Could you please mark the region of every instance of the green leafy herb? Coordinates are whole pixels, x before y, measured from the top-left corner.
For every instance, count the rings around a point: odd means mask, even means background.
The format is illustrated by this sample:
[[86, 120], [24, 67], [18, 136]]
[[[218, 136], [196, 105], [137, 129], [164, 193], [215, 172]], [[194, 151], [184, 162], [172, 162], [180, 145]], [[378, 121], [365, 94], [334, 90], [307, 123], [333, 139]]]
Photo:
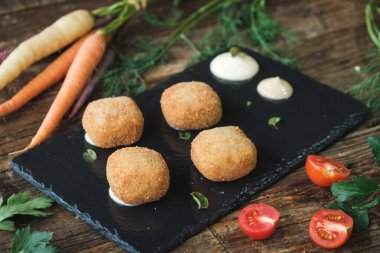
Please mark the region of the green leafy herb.
[[247, 100], [246, 103], [246, 107], [250, 107], [252, 104], [253, 103], [249, 100]]
[[271, 117], [268, 121], [268, 125], [271, 126], [272, 126], [276, 129], [278, 129], [278, 125], [281, 121], [281, 118], [279, 117]]
[[179, 136], [180, 141], [181, 140], [185, 140], [186, 141], [190, 139], [191, 137], [191, 133], [187, 131], [185, 132], [178, 132]]
[[378, 7], [380, 0], [369, 0], [365, 8], [365, 16], [367, 28], [370, 37], [377, 48], [370, 56], [370, 61], [366, 66], [362, 67], [360, 72], [362, 80], [358, 83], [347, 90], [348, 93], [364, 103], [365, 103], [372, 113], [374, 113], [380, 110], [380, 30], [378, 26], [376, 21], [378, 17], [375, 17], [376, 14], [379, 14]]
[[333, 184], [331, 188], [332, 194], [337, 198], [332, 202], [326, 205], [327, 208], [334, 209], [342, 210], [343, 211], [352, 217], [354, 221], [355, 231], [360, 232], [368, 228], [369, 220], [368, 213], [368, 209], [379, 205], [380, 200], [380, 196], [375, 196], [380, 193], [380, 187], [377, 181], [373, 179], [362, 176], [358, 176], [349, 180]]
[[31, 232], [29, 225], [28, 227], [16, 231], [12, 248], [10, 253], [53, 253], [57, 252], [57, 249], [49, 244], [49, 242], [52, 238], [53, 233], [47, 232], [41, 232], [37, 231]]
[[377, 166], [379, 166], [380, 168], [380, 136], [372, 136], [368, 138], [368, 142], [370, 147], [371, 147], [373, 155], [374, 155], [376, 162]]
[[38, 209], [44, 209], [50, 207], [53, 201], [45, 197], [38, 197], [30, 198], [31, 192], [27, 191], [11, 195], [8, 199], [6, 205], [3, 205], [3, 199], [4, 198], [0, 197], [0, 230], [13, 231], [15, 230], [14, 223], [8, 220], [7, 219], [12, 217], [16, 215], [30, 215], [40, 217], [44, 217], [49, 215], [52, 213], [45, 212]]
[[193, 192], [191, 193], [190, 194], [198, 206], [198, 209], [207, 209], [209, 207], [209, 203], [207, 197], [202, 194], [203, 193], [197, 192]]
[[377, 181], [373, 179], [366, 177], [362, 176], [358, 176], [349, 180], [333, 184], [331, 187], [332, 194], [336, 197], [336, 200], [340, 202], [351, 201], [355, 204], [360, 203], [364, 201], [373, 194], [377, 192], [380, 192], [380, 188]]
[[97, 157], [97, 155], [95, 151], [91, 149], [87, 149], [83, 154], [83, 159], [88, 162], [90, 163], [94, 163], [96, 161]]

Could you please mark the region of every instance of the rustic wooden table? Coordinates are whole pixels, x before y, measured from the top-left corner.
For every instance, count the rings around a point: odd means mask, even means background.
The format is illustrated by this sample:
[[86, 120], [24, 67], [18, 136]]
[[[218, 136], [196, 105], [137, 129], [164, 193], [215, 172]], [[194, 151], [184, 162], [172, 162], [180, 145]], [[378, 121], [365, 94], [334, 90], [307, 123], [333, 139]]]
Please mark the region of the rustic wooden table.
[[[269, 2], [269, 11], [284, 25], [292, 29], [300, 41], [295, 53], [301, 64], [300, 71], [335, 88], [343, 91], [353, 83], [356, 75], [353, 67], [366, 63], [366, 54], [372, 47], [364, 22], [364, 6], [367, 1], [347, 0], [278, 0]], [[304, 168], [300, 168], [269, 189], [254, 197], [248, 203], [263, 202], [275, 206], [281, 212], [282, 218], [276, 233], [270, 239], [263, 241], [252, 241], [240, 231], [237, 220], [238, 210], [230, 214], [192, 238], [176, 249], [175, 252], [325, 252], [311, 241], [307, 231], [310, 215], [332, 199], [329, 189], [321, 188], [313, 184], [307, 179]], [[70, 0], [0, 0], [0, 50], [13, 47], [49, 24], [58, 17], [74, 9], [83, 8], [91, 9], [111, 1], [91, 0], [78, 1]], [[44, 93], [18, 112], [0, 120], [0, 195], [6, 197], [15, 192], [29, 190], [35, 195], [41, 195], [34, 187], [13, 173], [9, 168], [9, 158], [8, 153], [23, 148], [30, 140], [38, 128], [58, 90], [58, 85]], [[29, 224], [36, 230], [54, 231], [52, 243], [63, 252], [125, 252], [56, 203], [50, 210], [55, 214], [47, 218], [20, 217], [16, 221], [20, 227]], [[367, 136], [380, 135], [380, 115], [375, 115], [356, 130], [325, 151], [323, 155], [336, 159], [349, 165], [353, 175], [366, 175], [379, 179], [379, 171], [374, 165], [374, 159], [367, 144]], [[336, 252], [380, 252], [380, 214], [370, 213], [370, 229], [360, 234], [353, 234], [351, 240]], [[184, 69], [193, 52], [184, 44], [180, 43], [172, 49], [169, 63], [158, 67], [145, 75], [148, 83], [153, 85]], [[168, 30], [144, 30], [138, 19], [123, 29], [116, 42], [119, 48], [125, 49], [127, 41], [141, 31], [160, 39], [168, 35]], [[48, 63], [52, 59], [46, 59], [34, 65], [4, 91], [0, 92], [0, 101], [9, 97]], [[213, 28], [216, 19], [210, 18], [191, 33], [191, 37], [198, 37]], [[0, 232], [0, 252], [7, 252], [11, 245], [13, 233]], [[206, 0], [185, 1], [186, 10], [194, 9]], [[160, 1], [160, 5], [167, 6], [171, 1]], [[60, 130], [67, 128], [73, 123], [66, 123]]]

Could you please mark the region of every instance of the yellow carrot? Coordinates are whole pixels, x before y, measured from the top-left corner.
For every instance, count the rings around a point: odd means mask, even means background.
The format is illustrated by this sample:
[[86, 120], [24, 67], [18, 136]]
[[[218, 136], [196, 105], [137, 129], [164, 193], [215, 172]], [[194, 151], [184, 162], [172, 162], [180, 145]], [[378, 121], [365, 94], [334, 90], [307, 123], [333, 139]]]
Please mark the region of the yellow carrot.
[[0, 116], [4, 116], [10, 113], [15, 111], [20, 108], [32, 99], [51, 86], [63, 78], [66, 74], [75, 57], [76, 54], [83, 43], [87, 36], [87, 35], [77, 41], [64, 52], [59, 56], [46, 68], [39, 74], [34, 78], [19, 91], [10, 99], [0, 104]]
[[20, 75], [21, 72], [37, 61], [61, 49], [88, 32], [94, 25], [94, 18], [88, 10], [76, 10], [62, 17], [36, 35], [23, 42], [15, 49], [12, 52], [3, 62], [0, 66], [0, 90]]

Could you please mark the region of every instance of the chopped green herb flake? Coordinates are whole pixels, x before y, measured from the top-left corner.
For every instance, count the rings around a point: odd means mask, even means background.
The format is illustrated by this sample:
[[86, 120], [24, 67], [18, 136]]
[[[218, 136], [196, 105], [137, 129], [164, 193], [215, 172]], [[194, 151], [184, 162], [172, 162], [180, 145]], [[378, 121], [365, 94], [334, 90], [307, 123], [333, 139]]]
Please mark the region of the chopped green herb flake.
[[191, 137], [191, 133], [187, 131], [185, 132], [178, 132], [179, 136], [180, 141], [181, 140], [185, 140], [186, 141], [190, 139]]
[[191, 193], [190, 194], [198, 206], [198, 209], [207, 209], [209, 207], [209, 203], [207, 197], [202, 194], [203, 193], [197, 192], [193, 192]]
[[374, 155], [377, 166], [379, 166], [380, 168], [380, 136], [372, 136], [368, 138], [368, 142], [370, 147], [371, 147], [373, 155]]
[[280, 117], [271, 117], [268, 121], [268, 125], [271, 126], [272, 126], [277, 129], [278, 129], [278, 124], [280, 123], [281, 119]]
[[97, 154], [91, 149], [87, 149], [86, 152], [83, 153], [83, 159], [86, 161], [90, 163], [94, 163], [95, 162], [97, 158]]
[[252, 104], [253, 103], [249, 100], [247, 100], [246, 103], [246, 107], [250, 107]]

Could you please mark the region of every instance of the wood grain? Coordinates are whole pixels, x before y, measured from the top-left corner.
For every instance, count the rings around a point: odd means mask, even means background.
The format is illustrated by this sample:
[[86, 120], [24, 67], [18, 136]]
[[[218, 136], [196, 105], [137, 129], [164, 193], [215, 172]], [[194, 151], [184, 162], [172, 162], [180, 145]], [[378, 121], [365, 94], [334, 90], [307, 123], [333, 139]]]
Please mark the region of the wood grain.
[[[367, 35], [364, 19], [364, 1], [348, 0], [312, 0], [308, 1], [294, 0], [268, 0], [269, 11], [283, 24], [293, 30], [298, 39], [295, 53], [300, 62], [300, 71], [336, 89], [344, 90], [352, 84], [357, 76], [354, 70], [355, 65], [363, 65], [366, 61], [366, 53], [373, 47]], [[306, 178], [304, 168], [300, 168], [272, 187], [251, 199], [247, 204], [261, 202], [273, 205], [281, 212], [282, 217], [277, 231], [270, 239], [262, 241], [254, 241], [243, 235], [238, 226], [237, 220], [238, 210], [230, 214], [180, 246], [173, 252], [327, 252], [311, 242], [307, 232], [308, 223], [313, 212], [321, 208], [332, 199], [329, 189], [321, 188], [314, 185]], [[14, 47], [21, 41], [47, 26], [58, 17], [74, 9], [83, 8], [89, 9], [109, 3], [111, 1], [95, 0], [76, 1], [72, 0], [2, 0], [0, 4], [0, 50]], [[0, 195], [6, 197], [17, 191], [31, 190], [34, 195], [41, 195], [36, 189], [9, 170], [9, 158], [8, 153], [23, 147], [29, 142], [41, 123], [58, 89], [58, 84], [41, 95], [18, 112], [0, 120]], [[16, 224], [20, 227], [30, 224], [33, 229], [54, 231], [53, 244], [63, 252], [125, 252], [55, 203], [51, 210], [54, 214], [47, 218], [16, 217]], [[323, 155], [336, 159], [348, 165], [354, 175], [367, 175], [380, 180], [379, 170], [374, 166], [374, 159], [367, 143], [367, 136], [380, 135], [380, 115], [376, 115], [356, 130], [325, 151]], [[162, 65], [148, 72], [145, 77], [149, 85], [153, 85], [184, 69], [193, 52], [184, 43], [179, 43], [171, 50], [169, 64]], [[380, 252], [380, 218], [378, 213], [372, 212], [370, 216], [371, 221], [369, 230], [359, 234], [353, 234], [352, 239], [336, 252]], [[116, 40], [117, 46], [124, 52], [128, 52], [128, 42], [136, 35], [142, 33], [151, 35], [158, 40], [164, 39], [171, 30], [153, 29], [147, 28], [139, 18], [124, 28]], [[4, 91], [0, 92], [0, 101], [7, 99], [26, 82], [51, 61], [51, 57], [34, 65]], [[198, 38], [213, 29], [216, 18], [210, 17], [189, 34], [192, 38]], [[0, 232], [0, 252], [7, 252], [11, 246], [13, 233]], [[184, 7], [187, 13], [199, 7], [205, 0], [185, 1]], [[164, 0], [155, 5], [164, 9], [169, 6], [170, 0]], [[60, 131], [69, 128], [74, 122], [62, 124]]]

